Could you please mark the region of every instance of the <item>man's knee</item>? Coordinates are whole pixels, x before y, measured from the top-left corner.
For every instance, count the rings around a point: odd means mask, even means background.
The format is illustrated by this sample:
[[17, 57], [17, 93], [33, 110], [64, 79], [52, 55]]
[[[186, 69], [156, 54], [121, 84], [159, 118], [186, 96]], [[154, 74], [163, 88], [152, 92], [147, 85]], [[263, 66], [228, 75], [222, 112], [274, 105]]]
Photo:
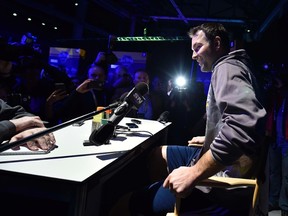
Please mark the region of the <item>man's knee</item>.
[[162, 180], [167, 177], [168, 173], [167, 169], [166, 154], [166, 146], [161, 146], [153, 149], [150, 153], [147, 158], [147, 164], [151, 181], [157, 181]]

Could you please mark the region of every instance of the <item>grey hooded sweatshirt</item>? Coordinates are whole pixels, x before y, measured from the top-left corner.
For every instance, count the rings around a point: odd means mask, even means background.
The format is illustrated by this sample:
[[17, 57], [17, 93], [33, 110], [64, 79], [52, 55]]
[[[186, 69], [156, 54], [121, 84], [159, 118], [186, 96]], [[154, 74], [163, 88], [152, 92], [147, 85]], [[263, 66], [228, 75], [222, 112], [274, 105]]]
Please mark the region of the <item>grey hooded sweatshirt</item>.
[[254, 169], [253, 161], [259, 159], [259, 153], [263, 142], [266, 111], [261, 103], [261, 96], [256, 83], [256, 79], [252, 72], [252, 66], [251, 61], [244, 49], [234, 51], [222, 57], [213, 65], [211, 81], [208, 93], [206, 105], [207, 119], [208, 124], [206, 126], [205, 143], [202, 152], [206, 152], [210, 148], [212, 153], [212, 157], [218, 162], [226, 166], [225, 173], [231, 177], [249, 177], [253, 176]]

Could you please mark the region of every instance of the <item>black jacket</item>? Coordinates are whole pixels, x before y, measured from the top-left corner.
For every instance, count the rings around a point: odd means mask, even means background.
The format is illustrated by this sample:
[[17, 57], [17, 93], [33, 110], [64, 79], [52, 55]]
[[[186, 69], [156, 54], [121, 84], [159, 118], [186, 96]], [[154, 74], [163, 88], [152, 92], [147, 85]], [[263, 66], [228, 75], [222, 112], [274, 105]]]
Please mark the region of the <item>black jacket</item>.
[[30, 113], [26, 112], [24, 108], [20, 106], [16, 106], [12, 107], [7, 104], [7, 103], [0, 99], [0, 142], [2, 143], [4, 140], [9, 139], [16, 134], [16, 128], [14, 124], [9, 121], [10, 119], [14, 119], [26, 116], [34, 116]]

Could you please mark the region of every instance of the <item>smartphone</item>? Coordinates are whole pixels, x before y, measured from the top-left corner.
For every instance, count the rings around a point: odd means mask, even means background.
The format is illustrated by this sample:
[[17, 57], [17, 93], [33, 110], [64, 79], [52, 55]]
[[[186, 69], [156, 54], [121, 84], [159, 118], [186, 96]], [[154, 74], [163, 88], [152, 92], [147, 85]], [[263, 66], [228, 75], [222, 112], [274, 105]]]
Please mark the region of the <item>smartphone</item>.
[[141, 124], [141, 121], [137, 119], [131, 119], [131, 123], [132, 122], [136, 124]]
[[66, 90], [66, 87], [64, 83], [55, 83], [54, 86], [55, 86], [55, 90]]
[[104, 83], [99, 81], [93, 80], [94, 81], [90, 81], [87, 86], [88, 86], [89, 89], [93, 88], [94, 89], [102, 89], [104, 85]]
[[134, 123], [126, 123], [126, 125], [130, 128], [138, 128], [138, 125]]

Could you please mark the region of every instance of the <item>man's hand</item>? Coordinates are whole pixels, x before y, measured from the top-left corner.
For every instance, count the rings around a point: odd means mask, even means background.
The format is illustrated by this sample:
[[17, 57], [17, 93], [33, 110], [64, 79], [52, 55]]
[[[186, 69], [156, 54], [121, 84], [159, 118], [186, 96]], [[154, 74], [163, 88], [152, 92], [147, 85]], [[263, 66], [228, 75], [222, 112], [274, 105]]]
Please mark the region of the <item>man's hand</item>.
[[66, 90], [58, 89], [54, 91], [53, 91], [46, 100], [46, 104], [51, 105], [52, 105], [56, 102], [63, 99], [68, 96], [69, 96], [69, 95]]
[[89, 88], [89, 83], [94, 80], [90, 79], [87, 79], [79, 85], [76, 89], [76, 91], [83, 94], [84, 93], [88, 92], [91, 88]]
[[205, 136], [198, 136], [194, 137], [190, 140], [188, 142], [188, 146], [191, 145], [198, 144], [203, 145], [205, 141]]
[[40, 127], [40, 128], [44, 127], [44, 125], [42, 121], [39, 116], [27, 116], [16, 119], [12, 119], [8, 121], [12, 122], [15, 125], [16, 129], [17, 134], [18, 133], [28, 129], [33, 128]]
[[163, 187], [167, 188], [177, 196], [183, 198], [188, 196], [191, 192], [194, 187], [201, 181], [215, 174], [224, 168], [224, 165], [218, 163], [213, 159], [212, 155], [211, 150], [208, 150], [196, 163], [196, 164], [190, 167], [185, 167], [183, 166], [173, 170], [168, 176], [165, 180], [163, 184]]
[[195, 176], [193, 171], [193, 167], [186, 167], [182, 166], [172, 171], [165, 180], [163, 184], [163, 187], [167, 188], [177, 196], [182, 198], [186, 197], [190, 194], [192, 190], [195, 185]]
[[[45, 150], [46, 150], [50, 148], [54, 145], [56, 141], [54, 136], [51, 132], [50, 134], [44, 135], [35, 139], [24, 144], [22, 145], [25, 146], [30, 150], [35, 151], [36, 151], [40, 149]], [[34, 128], [25, 130], [17, 134], [10, 139], [10, 142], [14, 142], [15, 141], [20, 140], [26, 137], [34, 134], [44, 130], [46, 129], [45, 127], [42, 127], [38, 128]], [[18, 150], [20, 149], [19, 145], [18, 147], [13, 148], [13, 150]]]

